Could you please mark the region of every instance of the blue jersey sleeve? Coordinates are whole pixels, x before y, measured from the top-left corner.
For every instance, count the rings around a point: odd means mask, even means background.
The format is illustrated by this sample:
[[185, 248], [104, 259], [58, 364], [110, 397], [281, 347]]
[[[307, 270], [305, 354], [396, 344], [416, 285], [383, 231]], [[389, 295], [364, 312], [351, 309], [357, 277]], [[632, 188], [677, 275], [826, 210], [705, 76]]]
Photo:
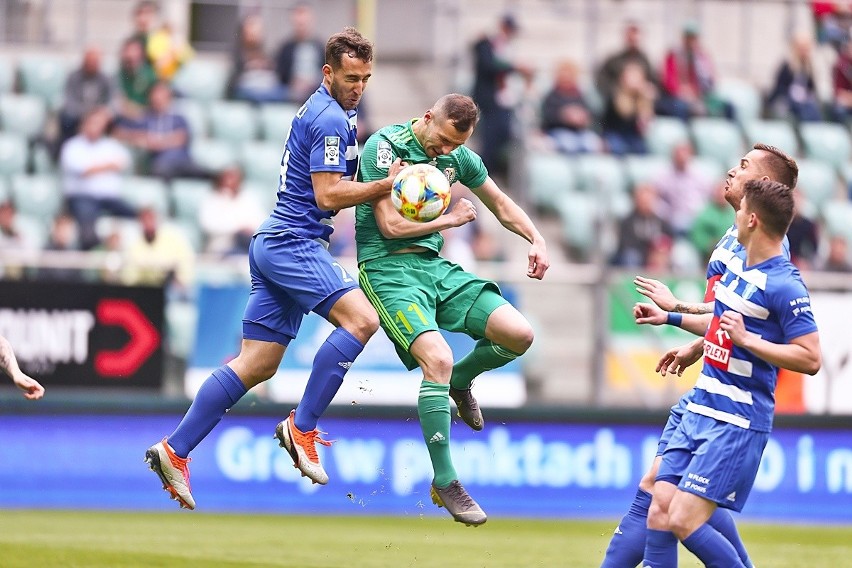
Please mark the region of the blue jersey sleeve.
[[794, 338], [818, 331], [811, 308], [811, 303], [807, 288], [798, 278], [791, 278], [780, 285], [773, 297], [773, 309], [777, 315], [784, 337], [785, 343], [789, 343]]
[[310, 172], [330, 172], [347, 173], [347, 150], [350, 134], [350, 126], [346, 115], [330, 112], [323, 112], [316, 119], [310, 127]]

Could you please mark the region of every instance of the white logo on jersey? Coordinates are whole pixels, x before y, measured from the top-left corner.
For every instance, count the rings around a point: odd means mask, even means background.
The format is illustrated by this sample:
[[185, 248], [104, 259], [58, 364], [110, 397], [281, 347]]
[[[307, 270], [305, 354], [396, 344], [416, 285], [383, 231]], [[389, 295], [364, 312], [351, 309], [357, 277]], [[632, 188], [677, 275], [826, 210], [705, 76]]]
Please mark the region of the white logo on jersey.
[[340, 159], [340, 153], [339, 146], [340, 138], [337, 136], [325, 136], [325, 144], [324, 165], [339, 165]]
[[391, 166], [393, 159], [392, 149], [390, 143], [386, 141], [379, 141], [377, 146], [376, 163], [376, 168], [388, 168]]

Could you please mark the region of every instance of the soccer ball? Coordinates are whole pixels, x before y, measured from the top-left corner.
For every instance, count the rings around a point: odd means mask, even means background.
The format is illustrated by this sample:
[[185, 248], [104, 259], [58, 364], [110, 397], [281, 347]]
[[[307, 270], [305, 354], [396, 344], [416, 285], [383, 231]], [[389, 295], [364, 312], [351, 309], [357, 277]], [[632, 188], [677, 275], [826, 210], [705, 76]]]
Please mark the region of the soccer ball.
[[417, 222], [427, 222], [435, 219], [441, 215], [449, 205], [451, 196], [450, 185], [445, 175], [435, 167], [428, 164], [415, 164], [403, 168], [394, 179], [391, 192], [391, 199], [394, 206], [401, 215], [407, 219]]

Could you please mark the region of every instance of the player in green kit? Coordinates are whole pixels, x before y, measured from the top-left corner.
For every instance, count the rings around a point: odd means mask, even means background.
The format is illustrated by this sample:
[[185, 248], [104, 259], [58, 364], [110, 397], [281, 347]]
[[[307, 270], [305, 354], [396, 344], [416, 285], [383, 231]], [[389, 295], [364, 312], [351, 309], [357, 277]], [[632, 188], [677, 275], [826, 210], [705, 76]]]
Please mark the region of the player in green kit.
[[[456, 521], [475, 526], [488, 520], [485, 513], [460, 484], [450, 456], [450, 396], [455, 401], [461, 418], [474, 430], [481, 430], [485, 422], [470, 389], [474, 378], [485, 371], [501, 367], [526, 352], [533, 340], [533, 330], [525, 318], [503, 298], [497, 285], [468, 272], [439, 255], [444, 241], [439, 231], [463, 225], [476, 219], [476, 208], [468, 199], [460, 199], [447, 213], [430, 222], [418, 223], [405, 219], [394, 209], [389, 195], [356, 208], [356, 238], [361, 287], [377, 311], [383, 329], [395, 345], [402, 362], [411, 370], [419, 366], [424, 374], [418, 398], [418, 415], [434, 471], [431, 493], [434, 504], [446, 507]], [[452, 183], [457, 181], [468, 187], [507, 229], [529, 241], [527, 277], [542, 279], [549, 265], [545, 241], [526, 213], [503, 192], [488, 175], [480, 157], [463, 145], [472, 135], [480, 114], [472, 98], [454, 93], [443, 96], [420, 118], [383, 128], [368, 138], [360, 161], [359, 182], [385, 178], [392, 163], [399, 157], [407, 164], [428, 163], [437, 167]], [[438, 329], [465, 333], [477, 340], [473, 351], [453, 365], [453, 353]]]

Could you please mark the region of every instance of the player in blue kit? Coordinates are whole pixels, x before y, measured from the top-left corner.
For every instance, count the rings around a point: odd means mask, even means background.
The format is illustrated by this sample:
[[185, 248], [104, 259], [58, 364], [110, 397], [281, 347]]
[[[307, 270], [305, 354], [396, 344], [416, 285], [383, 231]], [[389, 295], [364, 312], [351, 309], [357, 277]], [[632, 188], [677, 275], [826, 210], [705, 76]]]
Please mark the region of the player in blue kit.
[[676, 568], [678, 539], [708, 567], [733, 568], [745, 566], [733, 545], [707, 522], [719, 506], [740, 512], [750, 493], [773, 422], [774, 396], [778, 368], [814, 375], [822, 365], [818, 333], [811, 310], [808, 292], [796, 268], [784, 255], [782, 243], [794, 213], [793, 190], [780, 183], [768, 181], [748, 181], [736, 220], [739, 241], [745, 247], [728, 262], [726, 271], [717, 283], [713, 315], [704, 337], [704, 365], [680, 423], [668, 443], [662, 457], [655, 488], [665, 484], [675, 487], [665, 515], [650, 515], [643, 568]]
[[317, 352], [305, 392], [297, 408], [275, 428], [275, 436], [293, 458], [295, 466], [315, 483], [325, 484], [329, 479], [319, 460], [315, 444], [331, 444], [319, 437], [317, 422], [337, 392], [349, 367], [379, 326], [378, 317], [354, 278], [327, 252], [335, 211], [388, 195], [393, 179], [401, 168], [399, 160], [390, 166], [387, 178], [365, 183], [352, 181], [357, 170], [356, 109], [372, 71], [373, 45], [356, 30], [350, 27], [330, 37], [326, 45], [322, 84], [297, 112], [286, 139], [281, 163], [277, 204], [268, 219], [260, 226], [249, 246], [251, 290], [243, 320], [243, 338], [239, 356], [214, 372], [202, 385], [182, 421], [173, 433], [147, 450], [145, 459], [162, 480], [164, 489], [186, 509], [196, 508], [189, 484], [188, 455], [202, 441], [227, 412], [248, 390], [275, 375], [289, 343], [296, 335], [304, 315], [312, 310], [336, 326]]
[[[639, 303], [633, 308], [637, 324], [676, 325], [701, 336], [687, 348], [680, 348], [669, 351], [661, 360], [667, 363], [657, 368], [664, 376], [666, 371], [681, 374], [684, 368], [698, 360], [703, 352], [703, 336], [709, 323], [709, 315], [713, 310], [715, 295], [715, 284], [725, 272], [728, 261], [743, 248], [737, 239], [737, 227], [734, 223], [717, 244], [708, 263], [706, 275], [707, 283], [704, 303], [688, 303], [675, 298], [667, 286], [658, 280], [638, 276], [634, 281], [638, 291], [655, 303]], [[659, 440], [657, 454], [651, 466], [640, 481], [638, 489], [630, 508], [615, 530], [600, 568], [632, 568], [641, 562], [644, 553], [649, 511], [652, 504], [652, 496], [656, 493], [655, 480], [662, 455], [672, 434], [678, 427], [694, 389], [690, 389], [671, 409], [669, 417]], [[758, 143], [737, 164], [728, 171], [725, 183], [725, 198], [735, 211], [739, 209], [746, 182], [759, 179], [779, 181], [791, 187], [796, 186], [798, 167], [794, 159], [776, 147]], [[728, 539], [737, 550], [745, 566], [752, 566], [729, 511], [719, 508], [708, 522]], [[662, 494], [654, 502], [655, 514], [666, 514], [665, 508], [672, 495]], [[789, 259], [789, 244], [784, 239], [785, 255]], [[675, 489], [666, 485], [660, 487], [663, 492]]]

